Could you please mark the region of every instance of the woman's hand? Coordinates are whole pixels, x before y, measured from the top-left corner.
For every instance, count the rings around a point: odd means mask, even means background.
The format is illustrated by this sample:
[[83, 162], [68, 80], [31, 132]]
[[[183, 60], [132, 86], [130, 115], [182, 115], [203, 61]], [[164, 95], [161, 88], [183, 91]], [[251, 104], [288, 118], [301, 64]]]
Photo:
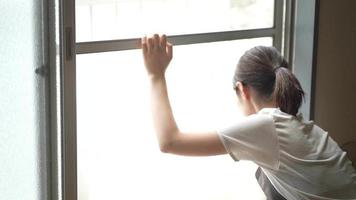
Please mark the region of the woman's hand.
[[142, 38], [141, 42], [141, 46], [143, 54], [144, 62], [149, 76], [154, 78], [159, 77], [164, 77], [165, 72], [172, 58], [172, 45], [168, 42], [167, 41], [166, 35], [162, 35], [161, 38], [158, 34], [154, 34], [154, 36], [152, 37], [147, 38], [147, 37]]

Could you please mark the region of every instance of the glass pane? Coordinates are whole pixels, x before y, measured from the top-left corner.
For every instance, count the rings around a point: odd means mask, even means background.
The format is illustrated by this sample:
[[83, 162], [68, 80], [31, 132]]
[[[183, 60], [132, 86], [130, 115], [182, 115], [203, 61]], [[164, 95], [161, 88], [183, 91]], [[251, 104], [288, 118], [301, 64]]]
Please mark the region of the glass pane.
[[[228, 155], [208, 157], [186, 157], [160, 153], [152, 125], [150, 109], [149, 85], [139, 49], [127, 51], [95, 54], [77, 55], [78, 160], [78, 190], [79, 200], [119, 199], [132, 200], [153, 199], [157, 200], [176, 199], [194, 200], [265, 199], [263, 194], [254, 178], [256, 167], [253, 163], [245, 161], [235, 163]], [[187, 131], [194, 131], [215, 130], [231, 124], [242, 118], [237, 106], [235, 94], [232, 88], [232, 78], [237, 61], [244, 51], [256, 45], [272, 45], [272, 38], [260, 38], [235, 41], [178, 46], [174, 50], [174, 58], [167, 72], [167, 81], [171, 103], [178, 124], [181, 129]]]
[[169, 35], [209, 32], [262, 28], [273, 27], [273, 21], [274, 0], [76, 0], [76, 29], [77, 33], [76, 38], [78, 42], [85, 41], [120, 39], [137, 37], [141, 37], [145, 34], [157, 33], [165, 33]]

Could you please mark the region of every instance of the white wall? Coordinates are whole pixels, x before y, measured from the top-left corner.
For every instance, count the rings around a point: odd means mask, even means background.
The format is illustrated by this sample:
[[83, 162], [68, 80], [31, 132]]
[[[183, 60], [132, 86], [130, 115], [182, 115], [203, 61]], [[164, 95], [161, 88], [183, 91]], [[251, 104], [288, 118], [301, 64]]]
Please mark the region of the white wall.
[[41, 66], [43, 61], [42, 46], [42, 23], [41, 17], [42, 1], [34, 0], [0, 0], [0, 37], [1, 41], [0, 50], [0, 199], [7, 200], [28, 200], [47, 199], [47, 178], [46, 155], [47, 149], [46, 129], [44, 121], [45, 111], [45, 78], [36, 74], [35, 69]]

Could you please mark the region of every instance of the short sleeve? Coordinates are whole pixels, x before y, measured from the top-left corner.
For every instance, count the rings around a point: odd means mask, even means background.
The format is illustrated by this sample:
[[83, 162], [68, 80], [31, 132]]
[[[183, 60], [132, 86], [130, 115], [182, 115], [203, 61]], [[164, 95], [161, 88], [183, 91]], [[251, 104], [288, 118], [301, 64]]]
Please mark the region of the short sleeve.
[[277, 170], [279, 166], [279, 148], [277, 135], [276, 130], [272, 116], [260, 114], [255, 114], [245, 118], [245, 119], [234, 125], [230, 127], [223, 129], [217, 131], [219, 136], [227, 151], [235, 161], [242, 160], [249, 160], [254, 162], [262, 167], [266, 167], [272, 169]]

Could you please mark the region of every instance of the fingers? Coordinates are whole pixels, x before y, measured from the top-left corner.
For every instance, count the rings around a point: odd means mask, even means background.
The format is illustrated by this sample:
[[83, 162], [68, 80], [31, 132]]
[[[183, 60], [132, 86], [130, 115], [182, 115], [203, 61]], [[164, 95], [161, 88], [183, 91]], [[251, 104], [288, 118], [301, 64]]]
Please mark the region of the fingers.
[[173, 51], [172, 44], [168, 42], [165, 44], [167, 44], [166, 49], [167, 54], [170, 59], [172, 59], [173, 55]]
[[160, 45], [161, 49], [165, 50], [166, 48], [167, 42], [167, 38], [165, 34], [163, 34], [160, 38]]
[[147, 39], [146, 35], [145, 37], [141, 38], [141, 46], [143, 54], [147, 54], [148, 50]]
[[154, 46], [154, 41], [152, 37], [149, 37], [147, 40], [147, 48], [148, 52], [151, 52], [153, 50]]
[[153, 39], [154, 43], [153, 48], [158, 50], [159, 48], [160, 50], [160, 38], [158, 34], [154, 34]]
[[161, 37], [157, 34], [155, 34], [151, 37], [149, 37], [147, 38], [146, 36], [141, 39], [141, 47], [144, 54], [157, 50], [165, 50], [170, 57], [172, 57], [172, 43], [171, 45], [168, 41], [167, 43], [167, 36], [163, 34]]

